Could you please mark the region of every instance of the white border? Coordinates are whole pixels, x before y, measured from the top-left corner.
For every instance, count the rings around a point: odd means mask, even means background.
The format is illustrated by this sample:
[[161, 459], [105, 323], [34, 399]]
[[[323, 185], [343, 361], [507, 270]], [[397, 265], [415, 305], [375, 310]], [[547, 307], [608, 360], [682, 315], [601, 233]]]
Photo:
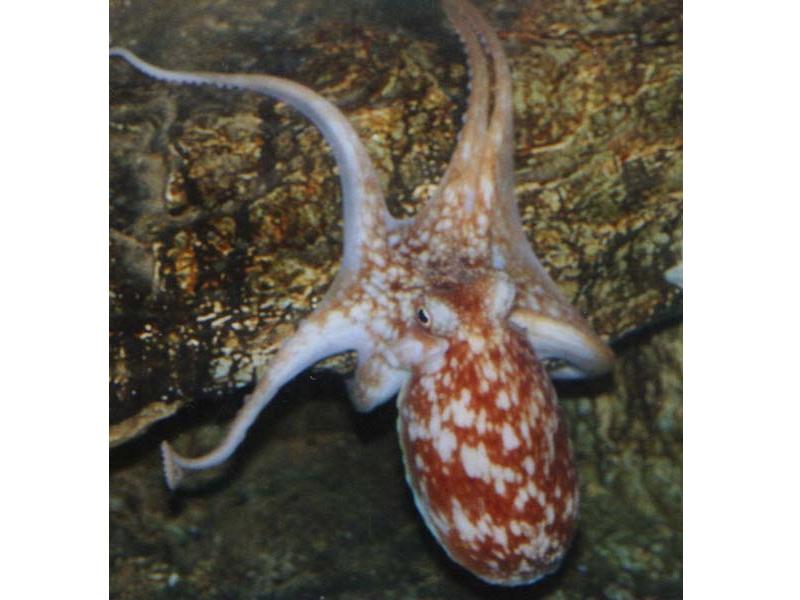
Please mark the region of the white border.
[[800, 418], [800, 332], [798, 328], [800, 255], [800, 192], [796, 174], [800, 169], [798, 68], [800, 19], [795, 3], [690, 2], [685, 5], [685, 241], [684, 554], [685, 598], [786, 598], [796, 596], [800, 500], [798, 489]]
[[108, 598], [108, 148], [108, 7], [96, 2], [38, 2], [4, 7], [0, 53], [3, 63], [2, 200], [2, 317], [3, 380], [0, 452], [4, 469], [0, 518], [3, 575], [0, 579], [0, 596], [7, 598]]

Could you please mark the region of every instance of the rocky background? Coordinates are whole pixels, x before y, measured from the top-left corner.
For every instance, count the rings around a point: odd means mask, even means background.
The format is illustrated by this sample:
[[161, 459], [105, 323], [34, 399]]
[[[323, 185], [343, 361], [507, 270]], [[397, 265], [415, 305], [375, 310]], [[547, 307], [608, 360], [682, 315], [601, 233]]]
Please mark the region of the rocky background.
[[[350, 369], [352, 356], [335, 360], [290, 384], [264, 414], [228, 468], [193, 478], [188, 489], [171, 496], [161, 480], [157, 443], [169, 438], [184, 452], [196, 453], [213, 446], [277, 344], [317, 302], [336, 272], [341, 238], [339, 188], [331, 158], [314, 127], [283, 105], [245, 94], [170, 86], [147, 80], [117, 59], [111, 62], [110, 196], [111, 292], [111, 590], [113, 598], [673, 598], [682, 595], [682, 508], [681, 291], [663, 281], [663, 271], [681, 261], [682, 194], [682, 18], [680, 2], [525, 2], [475, 2], [501, 35], [514, 72], [517, 192], [531, 240], [544, 264], [620, 355], [615, 371], [607, 379], [558, 387], [574, 441], [583, 493], [579, 536], [560, 573], [531, 588], [500, 590], [484, 585], [449, 562], [419, 520], [403, 478], [392, 405], [362, 417], [349, 408], [341, 375]], [[355, 1], [150, 1], [111, 2], [111, 40], [164, 67], [272, 73], [301, 81], [336, 102], [355, 123], [383, 179], [393, 214], [412, 215], [441, 174], [453, 148], [466, 96], [464, 55], [435, 2]]]

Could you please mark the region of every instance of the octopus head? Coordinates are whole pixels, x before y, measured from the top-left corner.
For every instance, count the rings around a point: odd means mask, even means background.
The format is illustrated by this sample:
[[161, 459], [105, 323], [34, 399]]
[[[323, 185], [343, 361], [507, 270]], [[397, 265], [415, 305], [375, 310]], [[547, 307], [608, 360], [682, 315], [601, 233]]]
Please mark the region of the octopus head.
[[418, 326], [432, 336], [453, 341], [464, 340], [501, 326], [505, 321], [511, 309], [515, 294], [514, 286], [508, 277], [501, 272], [492, 271], [475, 276], [452, 279], [439, 279], [434, 281], [427, 292], [419, 300], [415, 315]]
[[557, 567], [573, 535], [578, 503], [576, 480], [567, 430], [560, 416], [553, 387], [525, 337], [506, 322], [515, 297], [514, 285], [502, 274], [490, 272], [467, 278], [436, 282], [420, 300], [416, 316], [420, 339], [427, 337], [429, 348], [439, 339], [439, 350], [412, 365], [411, 376], [400, 395], [398, 425], [407, 478], [418, 508], [431, 531], [453, 560], [488, 582], [505, 585], [530, 584]]

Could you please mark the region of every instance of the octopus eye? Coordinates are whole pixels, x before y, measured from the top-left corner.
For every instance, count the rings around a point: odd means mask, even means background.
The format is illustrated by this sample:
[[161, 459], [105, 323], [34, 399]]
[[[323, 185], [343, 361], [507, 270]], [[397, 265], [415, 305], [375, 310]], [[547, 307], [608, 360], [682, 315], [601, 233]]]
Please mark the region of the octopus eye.
[[423, 308], [419, 308], [417, 312], [417, 316], [418, 322], [422, 325], [426, 327], [430, 327], [431, 320], [429, 315], [427, 311]]

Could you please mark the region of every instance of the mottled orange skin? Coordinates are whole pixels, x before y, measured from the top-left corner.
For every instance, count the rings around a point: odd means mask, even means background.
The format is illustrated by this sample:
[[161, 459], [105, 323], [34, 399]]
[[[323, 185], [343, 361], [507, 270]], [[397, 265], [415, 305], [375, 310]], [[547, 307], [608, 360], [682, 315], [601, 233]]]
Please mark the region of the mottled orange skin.
[[[470, 294], [469, 285], [449, 294], [451, 306], [459, 312], [460, 322], [443, 357], [444, 366], [429, 375], [417, 367], [400, 398], [398, 426], [408, 481], [426, 523], [453, 560], [485, 580], [509, 585], [533, 582], [557, 568], [574, 535], [578, 508], [578, 489], [567, 427], [561, 416], [554, 387], [522, 334], [496, 321], [479, 300], [487, 286], [473, 285], [478, 293]], [[442, 444], [441, 436], [447, 430], [453, 433], [454, 442]]]

